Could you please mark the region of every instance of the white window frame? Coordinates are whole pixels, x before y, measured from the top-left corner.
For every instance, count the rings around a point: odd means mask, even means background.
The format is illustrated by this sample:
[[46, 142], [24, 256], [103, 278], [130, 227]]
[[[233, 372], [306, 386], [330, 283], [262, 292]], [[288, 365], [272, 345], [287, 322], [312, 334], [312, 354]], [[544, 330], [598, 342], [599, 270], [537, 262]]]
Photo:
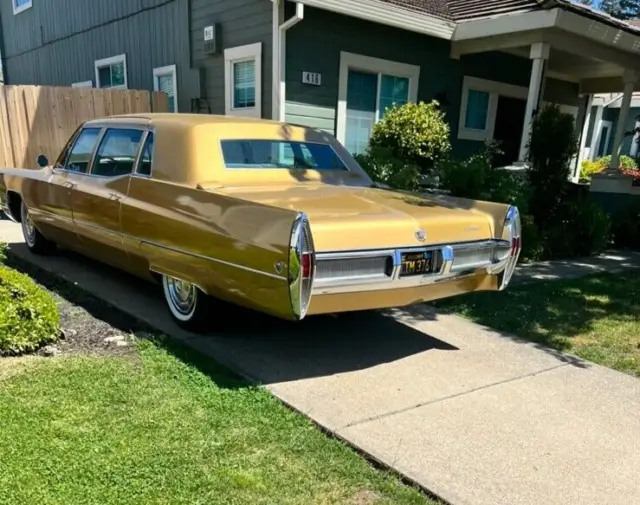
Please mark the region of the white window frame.
[[[227, 115], [262, 118], [262, 42], [225, 49], [224, 53], [225, 63], [225, 112]], [[233, 108], [234, 100], [234, 64], [251, 60], [255, 60], [255, 107]]]
[[[613, 122], [608, 120], [600, 120], [598, 126], [597, 137], [595, 147], [594, 159], [598, 159], [598, 157], [602, 157], [607, 156], [607, 152], [606, 152], [610, 142], [613, 125]], [[600, 141], [602, 140], [602, 132], [604, 126], [608, 126], [606, 138], [605, 137], [604, 152], [601, 154], [599, 154]]]
[[[96, 84], [96, 88], [103, 89], [128, 89], [128, 76], [127, 61], [126, 54], [121, 54], [115, 56], [94, 61], [95, 79]], [[124, 65], [124, 85], [109, 87], [111, 88], [101, 88], [100, 84], [99, 75], [99, 69], [114, 64], [122, 62]]]
[[162, 76], [171, 75], [173, 79], [174, 108], [175, 108], [174, 112], [178, 112], [178, 94], [177, 77], [177, 73], [176, 64], [155, 68], [153, 69], [154, 87], [154, 91], [160, 91], [159, 86], [159, 80], [158, 78]]
[[32, 7], [32, 0], [25, 4], [20, 6], [17, 6], [17, 4], [16, 0], [12, 0], [13, 12], [14, 15], [18, 14]]
[[72, 89], [73, 88], [92, 88], [93, 86], [93, 81], [89, 80], [85, 81], [77, 82], [71, 84]]
[[357, 70], [378, 74], [378, 84], [376, 102], [376, 116], [380, 117], [379, 105], [380, 81], [382, 74], [409, 78], [408, 101], [413, 103], [417, 102], [420, 73], [420, 67], [418, 66], [351, 53], [342, 51], [340, 57], [339, 87], [338, 94], [336, 129], [336, 137], [343, 145], [346, 139], [348, 75], [350, 70]]
[[[464, 140], [485, 141], [493, 139], [499, 98], [500, 95], [508, 97], [522, 99], [526, 100], [528, 96], [528, 88], [469, 76], [464, 76], [463, 81], [462, 93], [458, 129], [458, 138]], [[472, 90], [485, 92], [490, 94], [485, 128], [481, 130], [466, 128], [465, 123], [467, 111], [469, 91]]]

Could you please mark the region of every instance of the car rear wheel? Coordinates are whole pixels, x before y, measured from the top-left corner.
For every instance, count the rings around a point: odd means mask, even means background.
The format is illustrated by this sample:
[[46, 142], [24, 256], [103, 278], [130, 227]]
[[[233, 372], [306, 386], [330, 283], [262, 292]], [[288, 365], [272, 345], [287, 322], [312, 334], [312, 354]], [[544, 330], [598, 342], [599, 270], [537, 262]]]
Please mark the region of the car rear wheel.
[[207, 308], [209, 304], [209, 298], [198, 287], [190, 283], [168, 276], [162, 275], [162, 284], [165, 301], [174, 320], [179, 326], [192, 331], [200, 331], [204, 329], [207, 316]]
[[23, 201], [21, 207], [21, 225], [24, 239], [26, 244], [30, 251], [36, 254], [51, 254], [56, 248], [56, 244], [45, 238], [37, 229], [30, 215], [27, 207]]

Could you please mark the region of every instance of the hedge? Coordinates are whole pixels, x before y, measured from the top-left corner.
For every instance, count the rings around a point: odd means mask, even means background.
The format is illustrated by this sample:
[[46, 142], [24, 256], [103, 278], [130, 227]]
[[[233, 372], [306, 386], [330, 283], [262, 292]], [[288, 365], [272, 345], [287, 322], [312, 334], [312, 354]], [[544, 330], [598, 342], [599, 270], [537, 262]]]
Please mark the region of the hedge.
[[27, 276], [0, 264], [0, 355], [16, 355], [34, 351], [47, 344], [57, 340], [60, 333], [60, 316], [55, 302], [47, 292]]

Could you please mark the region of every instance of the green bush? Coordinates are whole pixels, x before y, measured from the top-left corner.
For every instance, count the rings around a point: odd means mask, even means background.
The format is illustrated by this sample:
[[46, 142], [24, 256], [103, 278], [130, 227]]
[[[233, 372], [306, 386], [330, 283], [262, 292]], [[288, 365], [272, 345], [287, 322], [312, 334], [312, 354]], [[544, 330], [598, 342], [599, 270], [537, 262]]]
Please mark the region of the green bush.
[[545, 246], [544, 259], [568, 258], [586, 256], [604, 251], [608, 246], [610, 242], [611, 221], [600, 205], [587, 199], [563, 202], [556, 214], [557, 221], [550, 223], [548, 227], [543, 230], [543, 238]]
[[511, 204], [517, 206], [521, 213], [526, 213], [529, 199], [529, 190], [526, 178], [522, 173], [493, 168], [492, 161], [498, 150], [494, 144], [488, 144], [476, 154], [465, 160], [456, 159], [448, 156], [437, 165], [437, 173], [440, 179], [440, 188], [449, 192], [452, 196]]
[[630, 248], [636, 250], [640, 250], [640, 198], [636, 197], [632, 202], [624, 206], [614, 214], [613, 218], [612, 233], [615, 247]]
[[388, 148], [370, 148], [365, 153], [356, 155], [355, 158], [360, 165], [374, 181], [385, 184], [396, 189], [412, 191], [419, 189], [420, 173], [420, 168], [416, 165], [412, 163], [406, 163], [393, 155]]
[[521, 215], [522, 232], [522, 249], [520, 259], [521, 262], [533, 262], [542, 260], [545, 255], [545, 245], [535, 224], [533, 216], [529, 215]]
[[[627, 155], [621, 155], [619, 159], [619, 168], [630, 170], [634, 170], [638, 168], [635, 160], [631, 157]], [[595, 163], [597, 163], [605, 169], [610, 165], [612, 156], [611, 155], [607, 155], [596, 160]]]
[[19, 354], [34, 351], [46, 344], [57, 340], [59, 333], [60, 316], [56, 304], [49, 294], [28, 277], [5, 266], [0, 264], [0, 354]]
[[546, 225], [557, 222], [557, 214], [562, 203], [562, 194], [570, 173], [570, 161], [577, 151], [577, 138], [574, 131], [574, 121], [572, 116], [562, 113], [557, 105], [547, 105], [537, 113], [532, 124], [530, 140], [528, 144], [530, 168], [527, 172], [531, 187], [530, 210], [539, 229], [544, 229]]
[[436, 161], [440, 159], [451, 150], [450, 137], [450, 127], [437, 101], [430, 102], [410, 103], [399, 106], [395, 106], [387, 109], [382, 119], [374, 126], [369, 145], [371, 149], [380, 148], [387, 149], [392, 157], [408, 164], [419, 166], [423, 173], [430, 169]]
[[584, 160], [581, 165], [579, 180], [582, 182], [589, 182], [592, 176], [603, 171], [607, 167], [597, 161]]

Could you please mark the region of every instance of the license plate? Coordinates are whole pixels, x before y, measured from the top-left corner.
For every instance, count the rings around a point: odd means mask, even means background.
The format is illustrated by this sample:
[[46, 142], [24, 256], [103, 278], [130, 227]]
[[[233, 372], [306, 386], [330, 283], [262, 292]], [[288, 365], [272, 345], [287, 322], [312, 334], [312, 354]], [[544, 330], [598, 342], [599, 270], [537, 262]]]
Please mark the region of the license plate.
[[433, 272], [434, 268], [434, 255], [432, 251], [427, 252], [413, 253], [403, 253], [401, 257], [401, 271], [400, 276], [402, 277], [428, 274]]

